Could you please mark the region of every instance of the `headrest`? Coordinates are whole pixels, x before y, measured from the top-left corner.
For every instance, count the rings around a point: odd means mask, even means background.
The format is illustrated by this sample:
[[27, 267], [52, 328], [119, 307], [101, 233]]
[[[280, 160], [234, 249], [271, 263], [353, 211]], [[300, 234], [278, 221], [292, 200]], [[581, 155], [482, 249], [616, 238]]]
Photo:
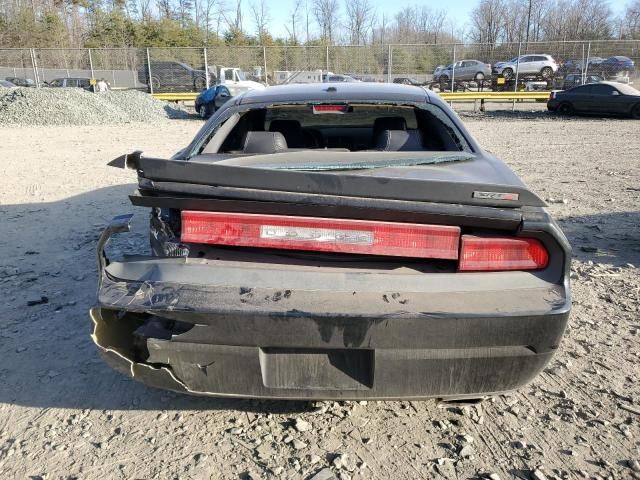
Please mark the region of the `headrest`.
[[384, 151], [423, 151], [422, 136], [420, 130], [385, 130], [378, 135], [376, 142], [376, 149]]
[[373, 129], [376, 136], [380, 133], [385, 130], [406, 130], [407, 128], [406, 119], [403, 117], [380, 117], [375, 119]]
[[288, 147], [287, 143], [282, 133], [278, 132], [250, 131], [246, 133], [243, 149], [243, 153], [260, 153], [265, 154], [286, 151]]

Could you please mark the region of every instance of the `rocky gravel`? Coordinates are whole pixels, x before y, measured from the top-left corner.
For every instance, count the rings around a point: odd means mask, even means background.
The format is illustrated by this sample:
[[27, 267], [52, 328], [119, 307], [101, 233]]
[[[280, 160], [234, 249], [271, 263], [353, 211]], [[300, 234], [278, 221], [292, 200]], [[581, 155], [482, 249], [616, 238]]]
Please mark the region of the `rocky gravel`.
[[106, 161], [136, 148], [158, 155], [169, 155], [189, 141], [201, 125], [199, 121], [173, 121], [157, 125], [104, 126], [96, 137], [94, 127], [0, 128], [0, 172], [6, 181], [0, 192], [0, 286], [4, 294], [0, 326], [0, 478], [85, 479], [370, 479], [489, 479], [493, 480], [640, 479], [640, 202], [640, 122], [618, 120], [510, 118], [507, 114], [464, 118], [481, 144], [506, 160], [529, 185], [545, 199], [573, 245], [575, 257], [571, 274], [575, 304], [565, 340], [549, 366], [534, 382], [515, 392], [474, 405], [438, 405], [432, 401], [370, 402], [281, 402], [198, 398], [147, 388], [106, 367], [89, 338], [90, 327], [87, 312], [95, 297], [95, 243], [104, 223], [115, 214], [135, 212], [133, 233], [114, 241], [115, 252], [137, 251], [148, 242], [145, 229], [147, 211], [132, 207], [125, 196], [133, 190], [132, 173], [106, 167]]
[[121, 124], [135, 122], [155, 122], [174, 118], [188, 118], [189, 114], [168, 103], [157, 100], [145, 93], [136, 91], [111, 91], [104, 93], [93, 93], [80, 88], [15, 88], [0, 90], [0, 125], [40, 126], [67, 125], [90, 125]]

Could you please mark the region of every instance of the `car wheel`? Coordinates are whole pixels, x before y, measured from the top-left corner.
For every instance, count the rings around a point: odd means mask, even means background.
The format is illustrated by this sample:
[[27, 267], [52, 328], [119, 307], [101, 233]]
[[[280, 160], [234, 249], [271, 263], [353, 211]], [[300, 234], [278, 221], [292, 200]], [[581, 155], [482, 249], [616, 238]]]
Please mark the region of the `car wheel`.
[[574, 108], [572, 104], [568, 102], [564, 102], [559, 105], [557, 110], [560, 115], [567, 116], [572, 116], [574, 113]]
[[438, 82], [442, 85], [446, 85], [448, 84], [450, 80], [448, 76], [446, 75], [441, 75], [439, 78]]
[[541, 71], [541, 75], [543, 79], [550, 79], [553, 74], [553, 69], [550, 67], [544, 67]]
[[159, 90], [161, 85], [160, 82], [160, 80], [156, 77], [151, 77], [151, 86], [153, 91]]
[[485, 75], [481, 72], [477, 72], [479, 73], [476, 73], [475, 78], [476, 81], [483, 81], [485, 79]]
[[212, 113], [211, 108], [209, 105], [204, 104], [199, 106], [198, 113], [200, 117], [204, 120], [209, 118], [210, 117]]
[[632, 118], [640, 120], [640, 104], [636, 104], [633, 108], [631, 112], [631, 114]]
[[510, 79], [513, 75], [514, 74], [513, 69], [509, 68], [505, 68], [502, 73], [502, 76], [506, 79]]
[[194, 81], [194, 85], [195, 89], [199, 91], [202, 90], [206, 89], [206, 79], [202, 77], [197, 77]]

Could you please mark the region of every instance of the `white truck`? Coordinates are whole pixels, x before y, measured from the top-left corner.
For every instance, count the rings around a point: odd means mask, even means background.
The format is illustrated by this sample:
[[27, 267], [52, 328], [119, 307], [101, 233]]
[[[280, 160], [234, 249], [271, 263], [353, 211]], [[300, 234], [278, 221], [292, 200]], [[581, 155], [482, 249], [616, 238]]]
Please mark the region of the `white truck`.
[[265, 88], [265, 85], [251, 80], [247, 80], [244, 73], [240, 68], [234, 67], [215, 66], [210, 73], [215, 77], [217, 83], [226, 86], [229, 90], [232, 96], [235, 96], [246, 91], [253, 90], [261, 90]]
[[321, 83], [323, 80], [323, 71], [319, 69], [318, 70], [300, 71], [274, 71], [274, 84], [280, 84], [311, 83]]

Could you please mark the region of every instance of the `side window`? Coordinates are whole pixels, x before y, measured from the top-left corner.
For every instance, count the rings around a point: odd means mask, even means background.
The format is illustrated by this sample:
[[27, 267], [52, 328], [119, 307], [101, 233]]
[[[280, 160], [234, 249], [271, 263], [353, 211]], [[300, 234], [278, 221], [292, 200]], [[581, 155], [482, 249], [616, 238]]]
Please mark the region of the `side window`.
[[225, 80], [232, 81], [234, 80], [233, 70], [226, 70], [225, 73]]
[[528, 56], [524, 56], [520, 61], [520, 63], [528, 63], [534, 61], [534, 58], [536, 57]]
[[54, 87], [61, 87], [63, 83], [61, 79], [56, 79], [48, 84]]
[[592, 88], [591, 93], [598, 95], [612, 95], [614, 91], [618, 92], [613, 87], [606, 85], [594, 85], [590, 87]]
[[67, 79], [66, 82], [67, 82], [66, 85], [68, 87], [78, 87], [78, 80], [76, 79]]

